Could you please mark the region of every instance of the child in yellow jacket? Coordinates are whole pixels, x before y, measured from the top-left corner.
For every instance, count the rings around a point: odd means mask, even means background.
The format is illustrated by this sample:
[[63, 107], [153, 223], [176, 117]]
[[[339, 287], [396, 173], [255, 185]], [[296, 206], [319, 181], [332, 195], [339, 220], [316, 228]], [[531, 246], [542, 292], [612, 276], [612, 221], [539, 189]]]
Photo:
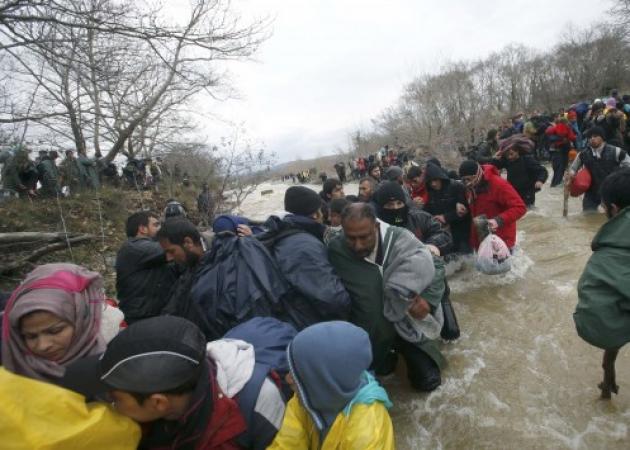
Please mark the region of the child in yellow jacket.
[[297, 335], [287, 349], [290, 372], [287, 376], [287, 380], [297, 394], [289, 401], [281, 428], [269, 449], [304, 450], [316, 449], [329, 450], [391, 450], [395, 448], [392, 422], [386, 409], [392, 406], [386, 392], [367, 371], [372, 359], [369, 337], [365, 331], [347, 322], [335, 321], [320, 323], [306, 328]]

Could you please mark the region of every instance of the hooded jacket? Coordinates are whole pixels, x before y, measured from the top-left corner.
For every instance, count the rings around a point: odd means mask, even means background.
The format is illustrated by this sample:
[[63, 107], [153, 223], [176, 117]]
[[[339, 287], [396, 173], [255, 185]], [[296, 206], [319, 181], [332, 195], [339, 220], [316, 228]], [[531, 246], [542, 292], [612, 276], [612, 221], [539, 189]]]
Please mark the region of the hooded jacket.
[[283, 232], [284, 237], [275, 241], [271, 247], [271, 251], [285, 280], [290, 285], [291, 293], [287, 295], [285, 309], [288, 321], [299, 330], [315, 323], [327, 320], [346, 320], [350, 310], [350, 298], [341, 281], [328, 259], [326, 246], [323, 241], [325, 226], [306, 216], [288, 215], [281, 219], [272, 215], [265, 224], [269, 234], [259, 236], [264, 241], [270, 234]]
[[362, 329], [344, 322], [328, 322], [309, 327], [295, 337], [287, 351], [291, 373], [297, 387], [297, 394], [290, 402], [281, 428], [270, 449], [379, 449], [388, 450], [394, 448], [393, 428], [386, 408], [392, 407], [387, 394], [367, 371], [371, 361], [371, 353], [367, 334]]
[[[470, 213], [473, 218], [483, 214], [489, 219], [496, 219], [499, 224], [496, 234], [503, 240], [510, 249], [514, 247], [516, 240], [516, 221], [522, 217], [527, 211], [525, 204], [519, 195], [509, 182], [501, 177], [497, 168], [491, 165], [482, 165], [483, 175], [482, 179], [475, 188], [466, 190]], [[473, 224], [471, 231], [470, 245], [476, 250], [480, 242]]]
[[[466, 247], [470, 238], [470, 215], [466, 214], [463, 218], [456, 213], [456, 204], [459, 203], [466, 205], [466, 190], [463, 184], [450, 179], [444, 170], [436, 165], [427, 165], [425, 178], [426, 182], [427, 198], [423, 210], [434, 216], [443, 215], [452, 235], [455, 251], [461, 251], [465, 248], [459, 243], [464, 242]], [[442, 180], [442, 189], [438, 191], [430, 187], [430, 182], [436, 179]]]
[[[229, 379], [244, 379], [243, 374], [251, 371], [251, 375], [238, 391], [237, 399], [239, 407], [247, 423], [247, 431], [237, 439], [243, 447], [257, 450], [267, 448], [280, 428], [285, 411], [285, 404], [291, 393], [283, 378], [289, 371], [286, 349], [297, 333], [293, 326], [270, 317], [256, 317], [230, 330], [221, 342], [230, 342], [232, 347], [238, 348], [239, 352], [227, 352], [228, 355], [244, 355], [242, 358], [222, 358], [222, 364], [230, 374], [226, 373]], [[250, 353], [243, 344], [234, 345], [244, 341], [253, 348], [253, 366], [250, 357]], [[209, 351], [215, 352], [215, 348], [208, 343]], [[241, 364], [231, 364], [230, 361], [240, 360]], [[231, 383], [234, 387], [237, 383]]]
[[65, 450], [73, 448], [89, 448], [93, 450], [132, 450], [137, 448], [140, 437], [140, 428], [134, 421], [113, 411], [110, 406], [102, 403], [86, 403], [85, 397], [72, 391], [44, 382], [16, 375], [0, 367], [0, 400], [1, 408], [0, 433], [5, 448], [40, 450]]
[[593, 252], [585, 267], [578, 283], [578, 303], [573, 316], [577, 331], [580, 337], [590, 344], [603, 349], [619, 348], [630, 341], [630, 267], [627, 262], [630, 258], [630, 237], [627, 231], [630, 224], [630, 207], [626, 207], [602, 226], [594, 238], [591, 245]]
[[552, 139], [552, 147], [556, 149], [567, 148], [576, 140], [576, 136], [572, 128], [566, 123], [560, 122], [548, 127], [544, 134]]
[[39, 179], [42, 185], [41, 190], [42, 195], [50, 197], [56, 196], [60, 191], [58, 169], [54, 160], [48, 156], [44, 156], [37, 166], [37, 168], [39, 175]]
[[500, 170], [505, 168], [507, 172], [507, 181], [511, 184], [521, 197], [527, 206], [535, 204], [535, 183], [539, 181], [543, 183], [547, 180], [548, 174], [547, 169], [543, 166], [531, 155], [527, 154], [522, 154], [518, 159], [511, 161], [504, 157], [499, 159], [493, 159], [491, 163]]

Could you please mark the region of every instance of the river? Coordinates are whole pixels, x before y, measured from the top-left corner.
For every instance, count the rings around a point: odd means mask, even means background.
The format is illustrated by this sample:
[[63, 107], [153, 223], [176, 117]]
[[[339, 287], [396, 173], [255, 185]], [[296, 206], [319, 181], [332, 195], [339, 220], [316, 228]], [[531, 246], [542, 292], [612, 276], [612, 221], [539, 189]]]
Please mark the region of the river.
[[[442, 374], [442, 386], [430, 394], [416, 393], [407, 386], [403, 368], [385, 380], [385, 385], [394, 403], [391, 413], [395, 428], [397, 447], [402, 450], [431, 449], [630, 449], [628, 430], [630, 424], [630, 381], [630, 359], [623, 349], [617, 361], [617, 374], [621, 392], [610, 401], [600, 401], [597, 385], [602, 379], [601, 358], [603, 352], [587, 344], [577, 336], [572, 318], [577, 298], [576, 284], [590, 253], [590, 241], [605, 218], [603, 214], [582, 215], [580, 200], [570, 199], [569, 218], [562, 218], [562, 190], [546, 185], [537, 197], [537, 207], [518, 222], [518, 249], [512, 271], [505, 275], [489, 276], [478, 273], [469, 261], [450, 267], [451, 297], [462, 331], [460, 340], [442, 345], [449, 364]], [[271, 184], [263, 186], [243, 203], [243, 213], [259, 219], [281, 209], [284, 191], [288, 185]], [[357, 184], [348, 184], [345, 188], [346, 194], [356, 194]], [[259, 191], [268, 189], [274, 191], [263, 197]]]

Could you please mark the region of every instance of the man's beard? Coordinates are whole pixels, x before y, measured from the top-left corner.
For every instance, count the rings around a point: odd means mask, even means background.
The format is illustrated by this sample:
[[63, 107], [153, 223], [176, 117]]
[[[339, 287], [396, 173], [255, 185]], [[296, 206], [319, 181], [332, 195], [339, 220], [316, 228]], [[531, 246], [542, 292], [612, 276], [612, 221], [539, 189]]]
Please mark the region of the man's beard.
[[184, 251], [186, 256], [186, 263], [187, 267], [192, 268], [196, 266], [199, 262], [200, 258], [196, 253], [190, 251], [185, 248], [184, 247]]

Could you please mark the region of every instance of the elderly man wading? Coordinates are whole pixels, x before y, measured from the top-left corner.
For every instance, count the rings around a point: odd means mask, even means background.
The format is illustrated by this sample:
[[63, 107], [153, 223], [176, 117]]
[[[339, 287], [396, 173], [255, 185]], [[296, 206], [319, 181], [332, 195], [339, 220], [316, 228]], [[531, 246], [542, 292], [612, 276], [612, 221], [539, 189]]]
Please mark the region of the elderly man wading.
[[373, 353], [372, 369], [379, 375], [387, 375], [395, 370], [398, 352], [405, 358], [410, 382], [415, 389], [431, 392], [441, 384], [440, 369], [445, 361], [436, 344], [443, 322], [443, 314], [440, 301], [444, 292], [444, 264], [439, 258], [434, 261], [428, 249], [408, 230], [379, 221], [375, 216], [373, 208], [364, 203], [355, 203], [345, 208], [342, 214], [343, 233], [332, 239], [329, 245], [329, 258], [349, 293], [352, 301], [350, 321], [367, 331], [370, 337]]

